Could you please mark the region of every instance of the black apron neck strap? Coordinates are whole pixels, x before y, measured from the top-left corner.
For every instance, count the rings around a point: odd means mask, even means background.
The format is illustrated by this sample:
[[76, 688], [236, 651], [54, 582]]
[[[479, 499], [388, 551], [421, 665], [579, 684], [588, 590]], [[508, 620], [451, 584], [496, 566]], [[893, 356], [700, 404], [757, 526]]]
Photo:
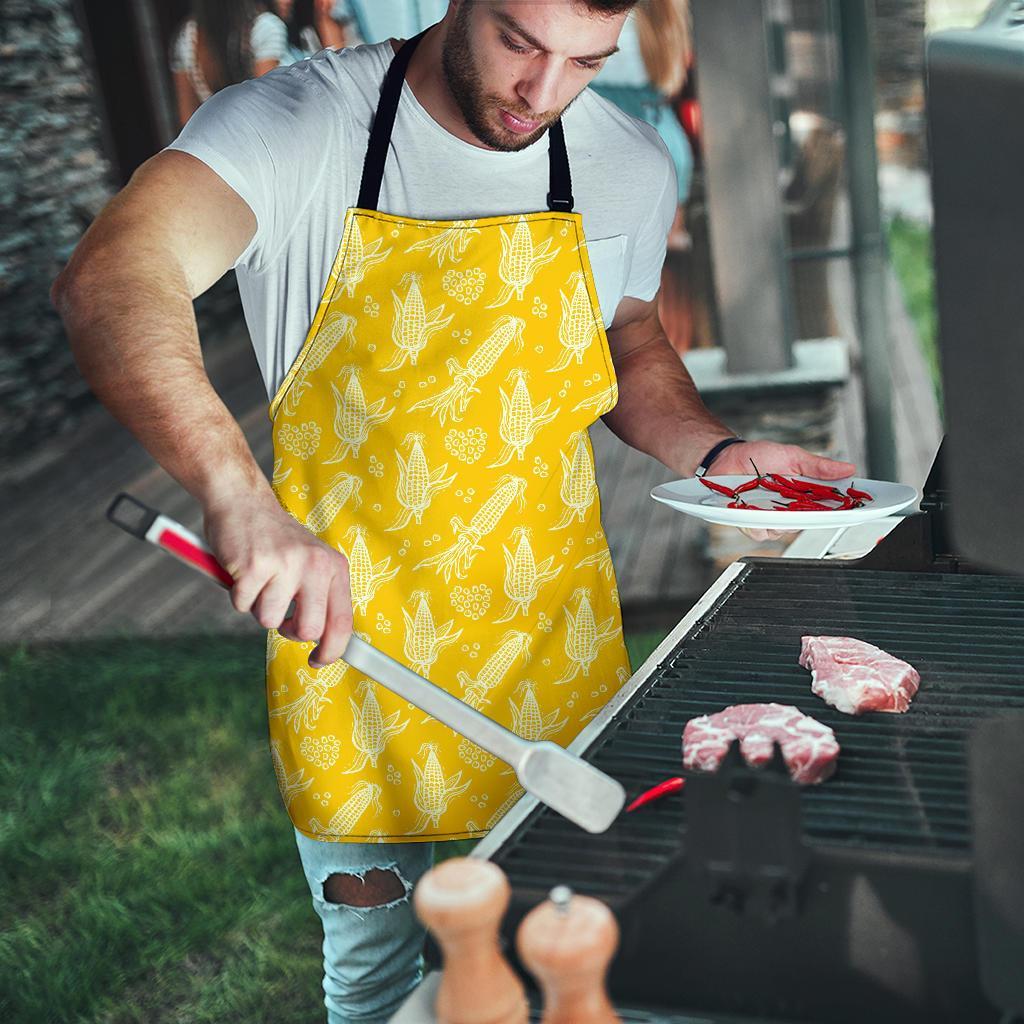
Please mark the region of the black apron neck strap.
[[548, 128], [549, 146], [549, 191], [547, 195], [548, 210], [558, 212], [572, 212], [574, 202], [571, 190], [571, 181], [569, 164], [561, 119], [559, 118]]
[[[426, 33], [427, 29], [406, 41], [392, 60], [384, 79], [380, 98], [370, 133], [363, 169], [357, 205], [360, 209], [377, 210], [387, 155], [406, 72], [415, 49]], [[570, 172], [561, 119], [552, 123], [548, 131], [549, 145], [549, 190], [547, 196], [548, 209], [557, 212], [571, 212], [573, 207]]]

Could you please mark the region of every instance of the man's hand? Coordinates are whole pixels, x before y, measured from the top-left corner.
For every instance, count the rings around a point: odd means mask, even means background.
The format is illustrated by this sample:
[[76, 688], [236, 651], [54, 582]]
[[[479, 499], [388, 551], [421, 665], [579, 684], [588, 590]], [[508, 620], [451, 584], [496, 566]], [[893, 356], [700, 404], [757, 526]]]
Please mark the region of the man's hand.
[[[340, 658], [351, 636], [353, 620], [348, 562], [344, 555], [320, 541], [287, 513], [268, 490], [267, 496], [221, 497], [204, 508], [205, 536], [219, 561], [235, 580], [230, 596], [237, 611], [250, 612], [264, 628], [275, 628], [288, 639], [302, 642], [317, 641], [319, 645], [310, 653], [309, 665], [318, 669]], [[284, 617], [293, 599], [296, 605], [293, 616]]]
[[[754, 464], [759, 472], [766, 474], [771, 472], [823, 480], [834, 480], [852, 476], [857, 468], [851, 463], [837, 461], [816, 455], [797, 446], [765, 441], [755, 441], [730, 445], [714, 461], [708, 471], [708, 476], [729, 475], [755, 475]], [[749, 528], [741, 531], [756, 541], [776, 539], [788, 531]]]

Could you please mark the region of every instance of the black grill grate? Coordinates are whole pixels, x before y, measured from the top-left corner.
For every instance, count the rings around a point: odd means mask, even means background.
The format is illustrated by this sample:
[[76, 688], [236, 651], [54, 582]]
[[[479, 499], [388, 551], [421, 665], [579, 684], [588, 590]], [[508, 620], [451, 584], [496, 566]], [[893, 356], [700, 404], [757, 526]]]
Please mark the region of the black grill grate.
[[[802, 790], [803, 828], [809, 845], [964, 860], [970, 849], [965, 740], [974, 721], [1024, 708], [1024, 581], [996, 576], [884, 572], [773, 561], [749, 563], [696, 628], [662, 662], [586, 752], [587, 759], [623, 783], [631, 797], [663, 778], [681, 773], [680, 740], [685, 721], [731, 704], [772, 701], [793, 705], [834, 729], [842, 747], [837, 774], [829, 782]], [[536, 811], [493, 856], [516, 884], [538, 889], [566, 881], [598, 897], [622, 896], [644, 883], [675, 851], [685, 824], [685, 796], [675, 795], [620, 819], [605, 835], [589, 837], [550, 811]], [[923, 677], [920, 691], [907, 714], [841, 715], [810, 692], [810, 676], [797, 662], [803, 634], [854, 636], [913, 663]]]

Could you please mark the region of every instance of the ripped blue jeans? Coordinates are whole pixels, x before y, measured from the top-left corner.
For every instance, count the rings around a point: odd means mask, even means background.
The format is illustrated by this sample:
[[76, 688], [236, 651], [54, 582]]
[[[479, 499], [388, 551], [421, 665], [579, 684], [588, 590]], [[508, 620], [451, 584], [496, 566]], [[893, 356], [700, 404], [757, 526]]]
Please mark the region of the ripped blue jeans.
[[[324, 1000], [329, 1024], [383, 1024], [395, 1013], [422, 977], [422, 951], [425, 931], [415, 918], [409, 897], [418, 879], [433, 865], [433, 842], [392, 844], [328, 842], [310, 839], [295, 829], [298, 850], [315, 909], [323, 925]], [[325, 899], [324, 882], [333, 874], [362, 877], [373, 869], [395, 872], [405, 888], [405, 895], [382, 906], [355, 907]]]

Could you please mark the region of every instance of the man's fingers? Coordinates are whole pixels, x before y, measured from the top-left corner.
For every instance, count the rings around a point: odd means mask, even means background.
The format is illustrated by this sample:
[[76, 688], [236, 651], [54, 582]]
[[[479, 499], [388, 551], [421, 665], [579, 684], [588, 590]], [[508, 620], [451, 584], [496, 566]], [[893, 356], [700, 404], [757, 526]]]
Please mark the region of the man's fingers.
[[327, 604], [324, 629], [319, 644], [310, 654], [309, 662], [312, 667], [318, 668], [331, 663], [341, 657], [345, 650], [352, 632], [353, 619], [349, 573], [347, 562], [334, 577], [327, 595]]
[[260, 625], [267, 629], [278, 628], [282, 625], [288, 606], [295, 594], [295, 585], [289, 577], [273, 576], [265, 585], [252, 605], [252, 614]]
[[287, 625], [289, 635], [302, 642], [316, 641], [320, 639], [324, 630], [328, 599], [325, 583], [321, 578], [302, 585], [296, 597], [294, 614], [281, 625]]
[[837, 461], [813, 455], [805, 452], [801, 452], [801, 457], [797, 462], [796, 474], [814, 479], [833, 480], [853, 476], [856, 472], [856, 465], [852, 463]]

